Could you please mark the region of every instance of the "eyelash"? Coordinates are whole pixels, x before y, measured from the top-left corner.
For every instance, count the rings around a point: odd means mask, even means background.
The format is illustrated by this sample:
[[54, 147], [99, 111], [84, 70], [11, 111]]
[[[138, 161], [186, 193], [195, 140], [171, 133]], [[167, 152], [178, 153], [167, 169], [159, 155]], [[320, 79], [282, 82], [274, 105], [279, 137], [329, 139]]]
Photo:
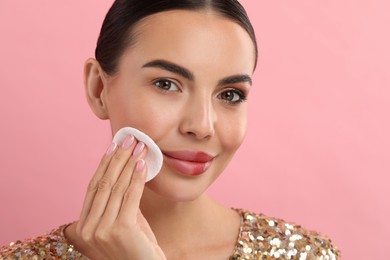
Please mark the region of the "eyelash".
[[[238, 89], [228, 89], [218, 94], [218, 98], [219, 98], [225, 102], [231, 105], [237, 105], [246, 101], [247, 101], [247, 95], [242, 91]], [[233, 98], [235, 93], [238, 97], [239, 99], [236, 101], [227, 100], [222, 98], [222, 94], [226, 93], [233, 93]]]
[[[247, 101], [247, 95], [242, 91], [238, 89], [232, 89], [227, 89], [220, 93], [219, 93], [217, 97], [223, 101], [231, 105], [237, 105], [243, 102]], [[180, 90], [177, 83], [169, 79], [161, 78], [163, 79], [158, 79], [154, 81], [153, 80], [153, 85], [161, 91], [166, 92], [173, 92], [178, 91]], [[234, 95], [238, 95], [238, 100], [234, 101], [226, 99], [223, 98], [222, 95], [228, 93], [232, 94], [234, 99]], [[172, 90], [164, 88], [163, 87], [164, 83], [169, 83], [171, 88], [171, 85], [175, 85], [177, 89], [178, 90]], [[159, 83], [162, 83], [160, 87]]]
[[[178, 91], [180, 90], [178, 86], [178, 84], [173, 81], [169, 79], [161, 78], [163, 79], [158, 79], [154, 81], [153, 80], [153, 85], [161, 91], [166, 92], [173, 92]], [[164, 83], [169, 83], [171, 85], [175, 85], [177, 89], [178, 90], [172, 90], [164, 88], [163, 87]], [[162, 83], [160, 87], [159, 84], [159, 83]]]

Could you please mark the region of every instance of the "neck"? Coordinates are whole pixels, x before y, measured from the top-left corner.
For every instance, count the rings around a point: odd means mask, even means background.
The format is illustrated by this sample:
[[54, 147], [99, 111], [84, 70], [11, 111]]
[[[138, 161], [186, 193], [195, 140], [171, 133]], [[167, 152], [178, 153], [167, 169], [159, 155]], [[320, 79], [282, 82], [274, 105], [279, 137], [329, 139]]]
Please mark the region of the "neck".
[[205, 194], [204, 194], [192, 201], [176, 202], [178, 201], [171, 201], [145, 188], [145, 190], [140, 205], [141, 211], [149, 223], [153, 227], [162, 227], [184, 225], [190, 224], [193, 226], [197, 223], [201, 223], [208, 218], [212, 217], [214, 212], [222, 207], [213, 201]]
[[201, 245], [202, 241], [206, 237], [210, 238], [219, 234], [221, 234], [221, 230], [226, 229], [226, 224], [219, 220], [224, 219], [232, 211], [214, 202], [205, 193], [193, 201], [179, 202], [170, 201], [145, 188], [140, 207], [142, 213], [151, 227], [160, 245], [164, 248], [173, 247], [170, 245], [176, 245], [176, 249], [179, 248], [186, 251], [186, 247], [194, 244]]

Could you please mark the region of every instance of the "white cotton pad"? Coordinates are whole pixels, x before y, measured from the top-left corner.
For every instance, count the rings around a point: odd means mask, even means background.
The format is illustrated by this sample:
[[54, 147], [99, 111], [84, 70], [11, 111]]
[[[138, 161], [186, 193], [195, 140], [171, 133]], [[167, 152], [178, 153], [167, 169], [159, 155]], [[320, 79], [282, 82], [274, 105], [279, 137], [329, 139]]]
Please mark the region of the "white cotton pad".
[[152, 179], [158, 174], [161, 169], [163, 162], [163, 155], [161, 151], [157, 145], [149, 136], [137, 129], [129, 127], [124, 127], [119, 130], [114, 136], [113, 141], [120, 144], [126, 136], [130, 134], [134, 136], [137, 140], [142, 142], [148, 147], [148, 151], [145, 160], [148, 169], [146, 182]]

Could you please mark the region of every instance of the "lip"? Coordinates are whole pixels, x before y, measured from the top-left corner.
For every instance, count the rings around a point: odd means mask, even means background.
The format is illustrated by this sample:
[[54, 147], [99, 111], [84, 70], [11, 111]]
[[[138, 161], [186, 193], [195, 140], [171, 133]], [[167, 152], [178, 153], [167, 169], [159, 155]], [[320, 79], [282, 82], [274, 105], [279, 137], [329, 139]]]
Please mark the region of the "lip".
[[162, 151], [164, 158], [164, 162], [169, 166], [181, 173], [188, 176], [197, 176], [202, 174], [210, 168], [212, 161], [216, 157], [200, 151]]

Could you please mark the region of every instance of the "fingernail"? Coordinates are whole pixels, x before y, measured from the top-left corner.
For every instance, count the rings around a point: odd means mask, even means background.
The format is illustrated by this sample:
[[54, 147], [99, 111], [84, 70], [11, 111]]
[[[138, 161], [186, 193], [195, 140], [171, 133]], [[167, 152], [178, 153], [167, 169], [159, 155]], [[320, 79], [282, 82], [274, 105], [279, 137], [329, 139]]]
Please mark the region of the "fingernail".
[[110, 146], [108, 148], [106, 152], [106, 155], [110, 155], [115, 151], [117, 147], [117, 143], [113, 142], [112, 142]]
[[139, 142], [136, 146], [133, 153], [133, 156], [137, 156], [143, 151], [144, 147], [145, 146], [143, 142]]
[[130, 135], [129, 135], [127, 136], [126, 136], [122, 144], [122, 148], [126, 150], [129, 149], [132, 144], [133, 144], [134, 140], [134, 136]]
[[142, 160], [138, 160], [136, 164], [136, 171], [142, 171], [145, 165], [145, 161], [141, 159]]

